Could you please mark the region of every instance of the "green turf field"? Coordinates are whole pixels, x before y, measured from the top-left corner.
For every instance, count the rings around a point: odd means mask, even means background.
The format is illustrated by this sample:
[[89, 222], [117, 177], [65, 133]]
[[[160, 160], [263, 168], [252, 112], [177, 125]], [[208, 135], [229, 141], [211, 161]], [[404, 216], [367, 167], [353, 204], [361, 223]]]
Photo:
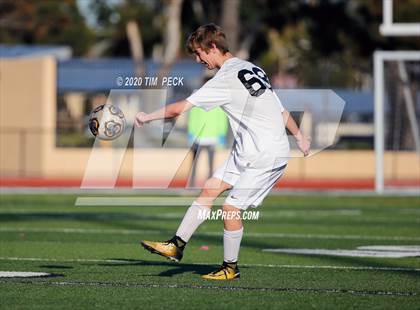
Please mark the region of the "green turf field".
[[[0, 210], [0, 271], [32, 271], [53, 273], [55, 277], [39, 278], [0, 278], [0, 308], [8, 309], [23, 308], [56, 309], [130, 308], [217, 309], [222, 308], [251, 309], [420, 309], [420, 258], [370, 258], [304, 255], [263, 252], [266, 248], [323, 249], [353, 250], [361, 246], [386, 245], [420, 245], [420, 199], [415, 197], [408, 198], [296, 196], [269, 197], [261, 207], [259, 220], [246, 222], [240, 257], [241, 279], [228, 282], [211, 282], [200, 279], [200, 275], [212, 271], [222, 261], [222, 221], [208, 221], [201, 226], [187, 247], [182, 263], [177, 264], [147, 252], [138, 245], [141, 239], [162, 240], [171, 238], [187, 207], [146, 206], [140, 207], [115, 206], [91, 207], [74, 205], [76, 196], [64, 195], [2, 195]], [[199, 249], [204, 245], [209, 246], [208, 250]]]

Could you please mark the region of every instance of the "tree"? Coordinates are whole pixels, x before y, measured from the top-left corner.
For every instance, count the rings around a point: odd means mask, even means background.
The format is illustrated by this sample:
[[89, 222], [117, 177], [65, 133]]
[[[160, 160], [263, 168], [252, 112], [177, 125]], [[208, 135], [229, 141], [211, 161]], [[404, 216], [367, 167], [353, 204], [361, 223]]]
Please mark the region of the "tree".
[[178, 58], [179, 57], [181, 36], [181, 14], [182, 4], [183, 0], [168, 0], [164, 15], [165, 17], [164, 44], [164, 48], [163, 61], [162, 66], [159, 73], [159, 76], [165, 76], [169, 69]]
[[240, 0], [223, 0], [221, 21], [221, 25], [224, 30], [229, 41], [229, 45], [231, 52], [236, 53], [238, 48], [238, 42], [240, 29], [239, 20], [239, 10]]
[[141, 40], [143, 48], [143, 54], [145, 58], [151, 57], [154, 51], [154, 47], [162, 41], [163, 22], [161, 12], [163, 8], [161, 1], [151, 1], [123, 0], [119, 2], [110, 2], [98, 0], [92, 0], [89, 6], [95, 16], [96, 20], [95, 35], [96, 33], [96, 44], [103, 47], [99, 56], [130, 57], [132, 53], [130, 42], [127, 33], [127, 25], [133, 25], [128, 29], [133, 29], [134, 24], [131, 22], [135, 22], [139, 34], [141, 34]]
[[74, 0], [53, 1], [43, 0], [26, 1], [22, 0], [2, 0], [0, 3], [0, 41], [3, 43], [18, 44], [58, 44], [71, 46], [75, 55], [83, 55], [87, 50], [93, 39], [93, 34], [89, 29]]
[[[264, 67], [274, 70], [278, 68], [282, 70], [286, 69], [299, 76], [302, 85], [316, 87], [347, 87], [360, 88], [366, 86], [364, 81], [368, 81], [372, 70], [372, 54], [377, 49], [391, 50], [398, 49], [420, 49], [420, 41], [412, 38], [396, 38], [384, 37], [379, 34], [379, 26], [382, 21], [382, 1], [358, 0], [315, 0], [311, 1], [285, 0], [280, 3], [273, 0], [262, 0], [250, 1], [244, 0], [244, 4], [241, 8], [242, 12], [242, 25], [245, 30], [252, 21], [259, 20], [259, 29], [255, 41], [250, 50], [250, 59], [262, 63]], [[403, 20], [415, 20], [413, 11], [416, 6], [412, 0], [400, 0], [393, 3], [398, 3], [398, 11], [404, 15]], [[420, 20], [418, 12], [416, 20]], [[289, 63], [288, 68], [283, 65]]]

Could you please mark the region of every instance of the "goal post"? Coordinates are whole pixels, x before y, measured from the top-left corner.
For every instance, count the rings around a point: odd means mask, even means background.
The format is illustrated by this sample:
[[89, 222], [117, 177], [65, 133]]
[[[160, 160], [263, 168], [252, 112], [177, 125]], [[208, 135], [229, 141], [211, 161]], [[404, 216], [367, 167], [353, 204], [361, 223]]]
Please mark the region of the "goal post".
[[[374, 54], [374, 121], [375, 139], [374, 143], [375, 153], [375, 189], [377, 193], [384, 193], [385, 189], [384, 157], [385, 153], [385, 103], [387, 97], [385, 91], [385, 69], [384, 71], [385, 62], [390, 61], [398, 62], [398, 63], [410, 61], [420, 61], [420, 51], [376, 51]], [[406, 86], [404, 101], [412, 101], [407, 103], [407, 110], [412, 112], [408, 113], [411, 118], [409, 124], [413, 132], [415, 148], [420, 157], [418, 144], [419, 144], [417, 119], [415, 115], [415, 109], [413, 100], [408, 100], [407, 96], [408, 86]], [[402, 83], [408, 84], [402, 77]]]
[[383, 36], [420, 36], [420, 23], [395, 23], [393, 19], [394, 14], [393, 11], [393, 4], [394, 6], [393, 0], [383, 0], [383, 21], [379, 28], [380, 32]]

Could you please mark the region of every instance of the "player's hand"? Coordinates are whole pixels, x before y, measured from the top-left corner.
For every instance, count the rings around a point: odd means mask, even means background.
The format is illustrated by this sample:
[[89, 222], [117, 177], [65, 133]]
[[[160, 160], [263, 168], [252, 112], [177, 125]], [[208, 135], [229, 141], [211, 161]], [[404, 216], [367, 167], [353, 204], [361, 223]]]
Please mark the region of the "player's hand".
[[144, 126], [144, 124], [148, 123], [148, 117], [147, 119], [148, 114], [143, 112], [138, 112], [135, 118], [135, 123], [136, 127], [140, 127]]
[[297, 140], [297, 144], [299, 148], [302, 152], [305, 157], [309, 155], [311, 143], [311, 139], [307, 137], [302, 137], [302, 138]]

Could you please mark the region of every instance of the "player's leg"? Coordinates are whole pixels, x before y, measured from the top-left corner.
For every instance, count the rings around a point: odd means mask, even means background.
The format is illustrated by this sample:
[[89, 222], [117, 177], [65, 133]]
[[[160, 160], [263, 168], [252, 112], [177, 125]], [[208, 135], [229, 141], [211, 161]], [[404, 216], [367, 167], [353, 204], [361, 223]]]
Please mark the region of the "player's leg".
[[212, 208], [214, 201], [220, 194], [229, 189], [233, 186], [221, 180], [216, 178], [211, 178], [206, 181], [204, 186], [199, 196], [192, 204], [188, 209], [178, 229], [174, 238], [176, 239], [178, 245], [184, 247], [185, 245], [190, 239], [192, 235], [195, 231], [205, 220], [210, 212], [211, 207]]
[[[238, 212], [246, 209], [251, 206], [256, 207], [260, 204], [278, 180], [283, 174], [286, 165], [270, 169], [248, 169], [244, 171], [225, 201], [224, 210], [232, 212]], [[224, 245], [224, 261], [221, 267], [216, 271], [203, 276], [204, 279], [217, 280], [229, 280], [239, 278], [240, 274], [237, 265], [240, 245], [243, 233], [243, 229], [241, 217], [231, 216], [232, 217], [225, 216]]]
[[240, 277], [240, 273], [237, 265], [241, 241], [243, 234], [243, 226], [241, 218], [241, 209], [238, 208], [229, 204], [224, 204], [223, 208], [224, 214], [224, 233], [223, 238], [224, 254], [224, 258], [222, 266], [214, 272], [203, 276], [204, 279], [219, 280], [228, 280], [235, 279]]
[[183, 251], [187, 243], [195, 231], [206, 218], [212, 206], [214, 201], [219, 195], [233, 186], [239, 177], [239, 173], [233, 164], [232, 158], [228, 158], [225, 162], [214, 174], [214, 176], [206, 181], [200, 194], [188, 209], [175, 235], [169, 240], [164, 242], [142, 241], [141, 245], [146, 249], [153, 253], [161, 255], [175, 261], [180, 261], [183, 255]]
[[232, 185], [215, 178], [210, 178], [206, 182], [200, 195], [187, 210], [181, 223], [176, 233], [171, 239], [164, 242], [142, 241], [141, 245], [150, 252], [158, 254], [178, 262], [182, 259], [184, 248], [197, 228], [206, 220], [215, 199], [223, 192], [232, 187]]
[[210, 178], [206, 181], [200, 194], [197, 198], [196, 201], [200, 204], [209, 208], [213, 207], [214, 200], [216, 199], [225, 191], [232, 188], [232, 185], [216, 177], [211, 177], [213, 178]]

